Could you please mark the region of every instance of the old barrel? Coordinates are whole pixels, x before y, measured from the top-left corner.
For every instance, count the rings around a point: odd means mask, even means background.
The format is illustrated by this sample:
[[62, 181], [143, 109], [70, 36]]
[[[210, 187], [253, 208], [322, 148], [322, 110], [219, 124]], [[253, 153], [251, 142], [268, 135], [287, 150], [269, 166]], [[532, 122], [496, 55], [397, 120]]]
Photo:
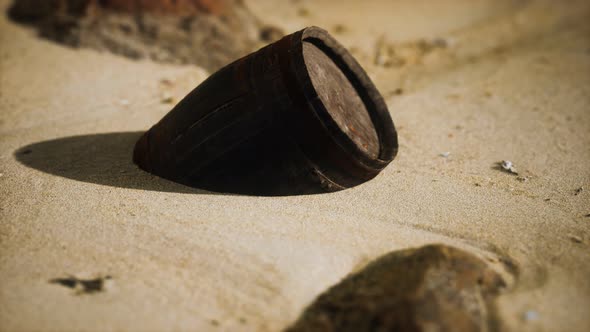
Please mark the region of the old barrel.
[[356, 186], [373, 178], [393, 160], [398, 148], [396, 131], [384, 100], [365, 72], [347, 50], [324, 30], [317, 27], [310, 27], [289, 35], [220, 69], [192, 91], [163, 118], [141, 137], [134, 149], [134, 161], [140, 168], [167, 179], [193, 187], [220, 192], [257, 195], [288, 195], [330, 192]]

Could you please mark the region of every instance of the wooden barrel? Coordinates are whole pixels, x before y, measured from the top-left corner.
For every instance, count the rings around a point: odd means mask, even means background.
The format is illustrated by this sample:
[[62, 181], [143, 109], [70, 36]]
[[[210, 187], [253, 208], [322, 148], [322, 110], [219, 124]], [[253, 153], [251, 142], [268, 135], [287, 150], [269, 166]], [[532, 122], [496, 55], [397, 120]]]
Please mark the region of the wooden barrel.
[[324, 30], [316, 27], [310, 27], [294, 33], [230, 64], [215, 73], [192, 91], [162, 119], [140, 138], [135, 147], [134, 160], [142, 169], [162, 177], [190, 186], [213, 191], [260, 195], [294, 195], [337, 191], [360, 184], [373, 178], [394, 159], [398, 149], [397, 134], [385, 103], [374, 85], [355, 59], [332, 37]]

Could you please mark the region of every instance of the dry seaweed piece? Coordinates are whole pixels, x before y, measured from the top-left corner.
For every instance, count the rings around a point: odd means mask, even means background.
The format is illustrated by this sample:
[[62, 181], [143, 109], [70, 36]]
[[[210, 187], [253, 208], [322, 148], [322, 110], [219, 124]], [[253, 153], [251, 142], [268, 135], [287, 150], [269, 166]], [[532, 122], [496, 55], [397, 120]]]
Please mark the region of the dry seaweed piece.
[[112, 277], [107, 275], [108, 276], [94, 278], [90, 279], [84, 279], [73, 276], [71, 276], [64, 278], [56, 278], [49, 281], [51, 283], [58, 284], [68, 288], [74, 289], [77, 295], [84, 294], [90, 294], [104, 291], [106, 283], [112, 279]]
[[431, 245], [420, 248], [396, 251], [381, 257], [371, 263], [361, 271], [348, 277], [319, 296], [304, 312], [288, 332], [305, 331], [477, 331], [487, 331], [497, 329], [497, 322], [493, 300], [505, 284], [501, 276], [480, 259], [461, 250], [443, 245]]

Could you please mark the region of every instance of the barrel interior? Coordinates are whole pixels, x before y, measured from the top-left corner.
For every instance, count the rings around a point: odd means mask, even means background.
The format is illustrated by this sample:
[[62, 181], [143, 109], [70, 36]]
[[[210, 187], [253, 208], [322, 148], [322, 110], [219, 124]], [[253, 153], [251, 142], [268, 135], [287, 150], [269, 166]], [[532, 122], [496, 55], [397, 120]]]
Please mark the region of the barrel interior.
[[312, 42], [305, 40], [302, 45], [304, 59], [313, 87], [326, 110], [337, 126], [360, 150], [372, 158], [378, 158], [380, 150], [379, 137], [368, 110], [360, 95], [346, 75], [330, 57], [330, 56]]

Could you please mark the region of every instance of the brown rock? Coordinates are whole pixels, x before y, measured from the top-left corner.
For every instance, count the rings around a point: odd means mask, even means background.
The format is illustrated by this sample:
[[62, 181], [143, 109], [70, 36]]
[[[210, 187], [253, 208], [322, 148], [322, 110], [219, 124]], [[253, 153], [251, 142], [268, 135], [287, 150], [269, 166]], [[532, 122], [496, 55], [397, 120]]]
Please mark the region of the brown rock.
[[231, 0], [45, 0], [41, 1], [37, 0], [15, 0], [12, 10], [16, 16], [26, 16], [32, 18], [37, 18], [46, 16], [59, 11], [67, 12], [70, 14], [83, 14], [94, 8], [130, 13], [134, 13], [138, 12], [145, 13], [166, 14], [182, 16], [187, 16], [205, 13], [216, 15], [222, 15], [230, 12], [233, 5], [235, 5], [235, 1]]
[[[261, 39], [269, 35], [268, 31], [262, 28], [260, 21], [250, 12], [240, 0], [42, 0], [15, 0], [9, 11], [10, 17], [17, 21], [35, 26], [42, 37], [71, 46], [105, 50], [134, 59], [145, 58], [168, 63], [195, 64], [213, 71], [234, 60], [253, 51], [262, 45]], [[281, 35], [281, 31], [274, 31], [272, 36]]]
[[162, 13], [180, 15], [184, 16], [198, 14], [203, 12], [218, 15], [225, 13], [230, 7], [230, 1], [226, 0], [100, 0], [93, 0], [94, 3], [98, 3], [105, 8], [127, 12], [134, 12], [138, 11], [143, 12]]
[[420, 248], [393, 252], [374, 261], [361, 271], [350, 276], [321, 295], [307, 308], [296, 323], [288, 329], [289, 332], [302, 331], [489, 331], [497, 328], [493, 301], [499, 290], [505, 286], [503, 279], [479, 258], [458, 249], [442, 245], [430, 245]]

